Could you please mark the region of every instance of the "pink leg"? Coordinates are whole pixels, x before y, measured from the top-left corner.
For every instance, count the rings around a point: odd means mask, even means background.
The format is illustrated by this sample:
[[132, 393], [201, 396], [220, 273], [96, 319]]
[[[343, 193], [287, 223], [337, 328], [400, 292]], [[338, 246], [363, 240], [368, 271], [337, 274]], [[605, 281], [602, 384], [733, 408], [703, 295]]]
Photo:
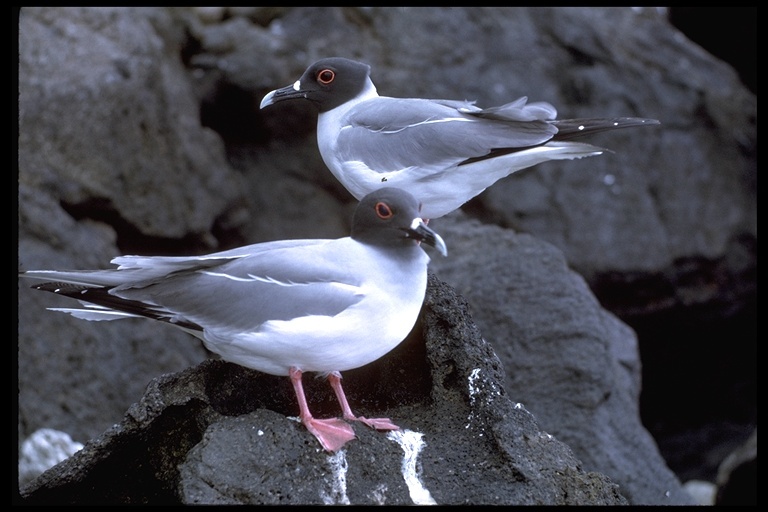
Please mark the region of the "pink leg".
[[328, 375], [328, 380], [336, 395], [342, 410], [344, 419], [351, 421], [359, 421], [377, 430], [399, 430], [400, 427], [391, 422], [390, 418], [376, 418], [368, 419], [362, 416], [356, 417], [352, 412], [347, 400], [341, 384], [341, 375], [337, 372], [333, 372]]
[[351, 426], [346, 423], [342, 420], [337, 418], [325, 419], [317, 419], [313, 418], [309, 410], [302, 384], [302, 372], [296, 368], [291, 367], [289, 371], [289, 375], [297, 398], [300, 410], [300, 418], [302, 423], [319, 441], [325, 450], [332, 452], [339, 450], [345, 443], [355, 438], [354, 431]]

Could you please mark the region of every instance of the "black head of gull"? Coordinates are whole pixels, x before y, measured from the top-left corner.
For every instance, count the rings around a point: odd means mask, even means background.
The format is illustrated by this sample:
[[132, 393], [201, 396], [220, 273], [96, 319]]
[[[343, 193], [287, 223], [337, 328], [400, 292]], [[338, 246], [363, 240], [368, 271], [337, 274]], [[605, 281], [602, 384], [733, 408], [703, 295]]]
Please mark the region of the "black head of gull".
[[[412, 241], [423, 242], [436, 248], [443, 256], [447, 256], [447, 249], [444, 242], [440, 236], [426, 225], [424, 221], [419, 216], [420, 205], [410, 193], [405, 193], [400, 189], [389, 187], [378, 189], [378, 194], [370, 194], [364, 197], [355, 211], [353, 218], [351, 237], [356, 240], [374, 246], [397, 249], [413, 245]], [[413, 205], [418, 205], [415, 211]]]
[[[440, 236], [421, 221], [418, 201], [406, 191], [385, 187], [363, 198], [356, 208], [352, 223], [352, 236], [336, 239], [285, 240], [256, 244], [201, 256], [123, 256], [112, 259], [117, 269], [82, 271], [31, 270], [19, 276], [45, 280], [34, 288], [77, 299], [85, 306], [78, 309], [52, 308], [86, 320], [116, 320], [128, 318], [149, 318], [177, 327], [201, 339], [207, 348], [228, 361], [269, 374], [290, 376], [298, 402], [301, 421], [327, 451], [336, 451], [355, 436], [352, 427], [344, 420], [361, 422], [380, 431], [400, 428], [387, 418], [367, 418], [353, 414], [342, 388], [340, 372], [359, 367], [381, 358], [406, 338], [418, 318], [426, 290], [428, 257], [423, 245], [432, 245], [445, 256], [445, 245]], [[310, 414], [302, 383], [302, 372], [326, 373], [342, 409], [343, 418], [317, 419]]]
[[272, 91], [261, 100], [260, 108], [278, 102], [290, 99], [302, 98], [314, 103], [320, 112], [326, 112], [364, 93], [366, 89], [372, 88], [373, 84], [370, 80], [370, 66], [364, 63], [340, 57], [323, 59], [310, 66], [294, 84]]
[[547, 102], [528, 103], [526, 96], [496, 107], [479, 108], [473, 102], [442, 99], [398, 98], [379, 96], [370, 76], [370, 66], [364, 63], [333, 56], [313, 63], [294, 84], [269, 92], [262, 100], [261, 109], [286, 100], [301, 99], [309, 101], [318, 108], [317, 140], [320, 153], [327, 167], [357, 200], [381, 186], [393, 186], [407, 190], [423, 203], [422, 215], [426, 219], [437, 218], [457, 209], [500, 179], [514, 172], [551, 160], [575, 159], [604, 153], [604, 148], [572, 140], [590, 134], [622, 128], [660, 124], [656, 119], [628, 117], [569, 119], [558, 120], [556, 108]]

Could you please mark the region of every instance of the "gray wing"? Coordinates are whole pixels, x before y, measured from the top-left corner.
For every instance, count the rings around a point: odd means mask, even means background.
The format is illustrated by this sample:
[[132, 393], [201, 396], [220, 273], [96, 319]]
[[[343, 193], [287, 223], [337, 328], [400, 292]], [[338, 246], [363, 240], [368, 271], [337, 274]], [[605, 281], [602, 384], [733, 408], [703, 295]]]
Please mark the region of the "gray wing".
[[149, 284], [143, 282], [141, 288], [122, 287], [113, 291], [118, 297], [151, 305], [155, 311], [160, 309], [179, 322], [190, 322], [205, 328], [217, 328], [235, 331], [256, 331], [263, 322], [271, 320], [285, 320], [308, 315], [321, 315], [334, 316], [362, 299], [356, 278], [344, 271], [346, 267], [334, 264], [313, 251], [305, 251], [308, 246], [300, 247], [294, 246], [269, 250], [230, 260], [222, 264], [182, 272]]
[[504, 106], [481, 110], [471, 103], [446, 100], [402, 99], [380, 97], [362, 103], [352, 109], [344, 122], [337, 141], [341, 161], [360, 161], [373, 171], [390, 172], [410, 167], [441, 168], [457, 165], [465, 160], [485, 156], [493, 150], [535, 146], [550, 140], [557, 130], [547, 119], [555, 112], [539, 104], [525, 105], [524, 98]]
[[66, 283], [83, 286], [124, 287], [139, 287], [150, 284], [173, 275], [222, 265], [230, 261], [285, 247], [304, 246], [323, 243], [323, 240], [284, 240], [246, 246], [206, 255], [173, 257], [130, 255], [116, 257], [110, 262], [118, 266], [118, 269], [91, 270], [32, 270], [20, 273], [21, 277]]

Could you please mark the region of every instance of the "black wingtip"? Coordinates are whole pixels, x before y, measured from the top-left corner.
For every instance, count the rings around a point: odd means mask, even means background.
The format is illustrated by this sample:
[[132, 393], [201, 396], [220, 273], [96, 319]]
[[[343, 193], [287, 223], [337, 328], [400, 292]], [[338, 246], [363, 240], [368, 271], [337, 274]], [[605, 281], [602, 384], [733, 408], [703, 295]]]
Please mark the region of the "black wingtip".
[[119, 297], [110, 293], [111, 287], [89, 286], [58, 282], [44, 282], [30, 287], [33, 289], [46, 291], [96, 305], [105, 308], [130, 314], [139, 317], [143, 317], [163, 322], [192, 331], [202, 332], [203, 328], [196, 323], [175, 318], [162, 311], [154, 308], [150, 305], [141, 302]]
[[49, 292], [71, 297], [75, 297], [88, 289], [88, 287], [80, 285], [75, 285], [70, 283], [56, 282], [45, 282], [33, 285], [30, 288]]
[[550, 122], [557, 127], [558, 133], [554, 135], [553, 140], [568, 140], [586, 135], [626, 128], [644, 126], [661, 125], [660, 120], [649, 118], [624, 117], [599, 119], [597, 118], [584, 118], [556, 120]]

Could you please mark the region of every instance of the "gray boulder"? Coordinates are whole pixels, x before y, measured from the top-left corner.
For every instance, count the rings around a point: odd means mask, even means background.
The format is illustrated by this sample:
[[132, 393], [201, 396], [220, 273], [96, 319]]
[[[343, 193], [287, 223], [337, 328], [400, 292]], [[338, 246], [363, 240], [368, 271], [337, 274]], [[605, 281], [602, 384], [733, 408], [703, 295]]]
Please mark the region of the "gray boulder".
[[430, 266], [439, 278], [453, 284], [472, 306], [472, 313], [484, 338], [496, 351], [506, 370], [505, 390], [516, 400], [522, 403], [558, 438], [570, 445], [588, 468], [598, 468], [622, 484], [622, 490], [632, 503], [659, 504], [684, 503], [688, 497], [680, 494], [678, 478], [666, 467], [653, 439], [641, 423], [639, 407], [641, 361], [635, 334], [629, 327], [601, 306], [581, 276], [570, 269], [562, 252], [550, 244], [528, 235], [481, 223], [459, 212], [430, 223], [450, 244], [449, 258], [433, 259]]

